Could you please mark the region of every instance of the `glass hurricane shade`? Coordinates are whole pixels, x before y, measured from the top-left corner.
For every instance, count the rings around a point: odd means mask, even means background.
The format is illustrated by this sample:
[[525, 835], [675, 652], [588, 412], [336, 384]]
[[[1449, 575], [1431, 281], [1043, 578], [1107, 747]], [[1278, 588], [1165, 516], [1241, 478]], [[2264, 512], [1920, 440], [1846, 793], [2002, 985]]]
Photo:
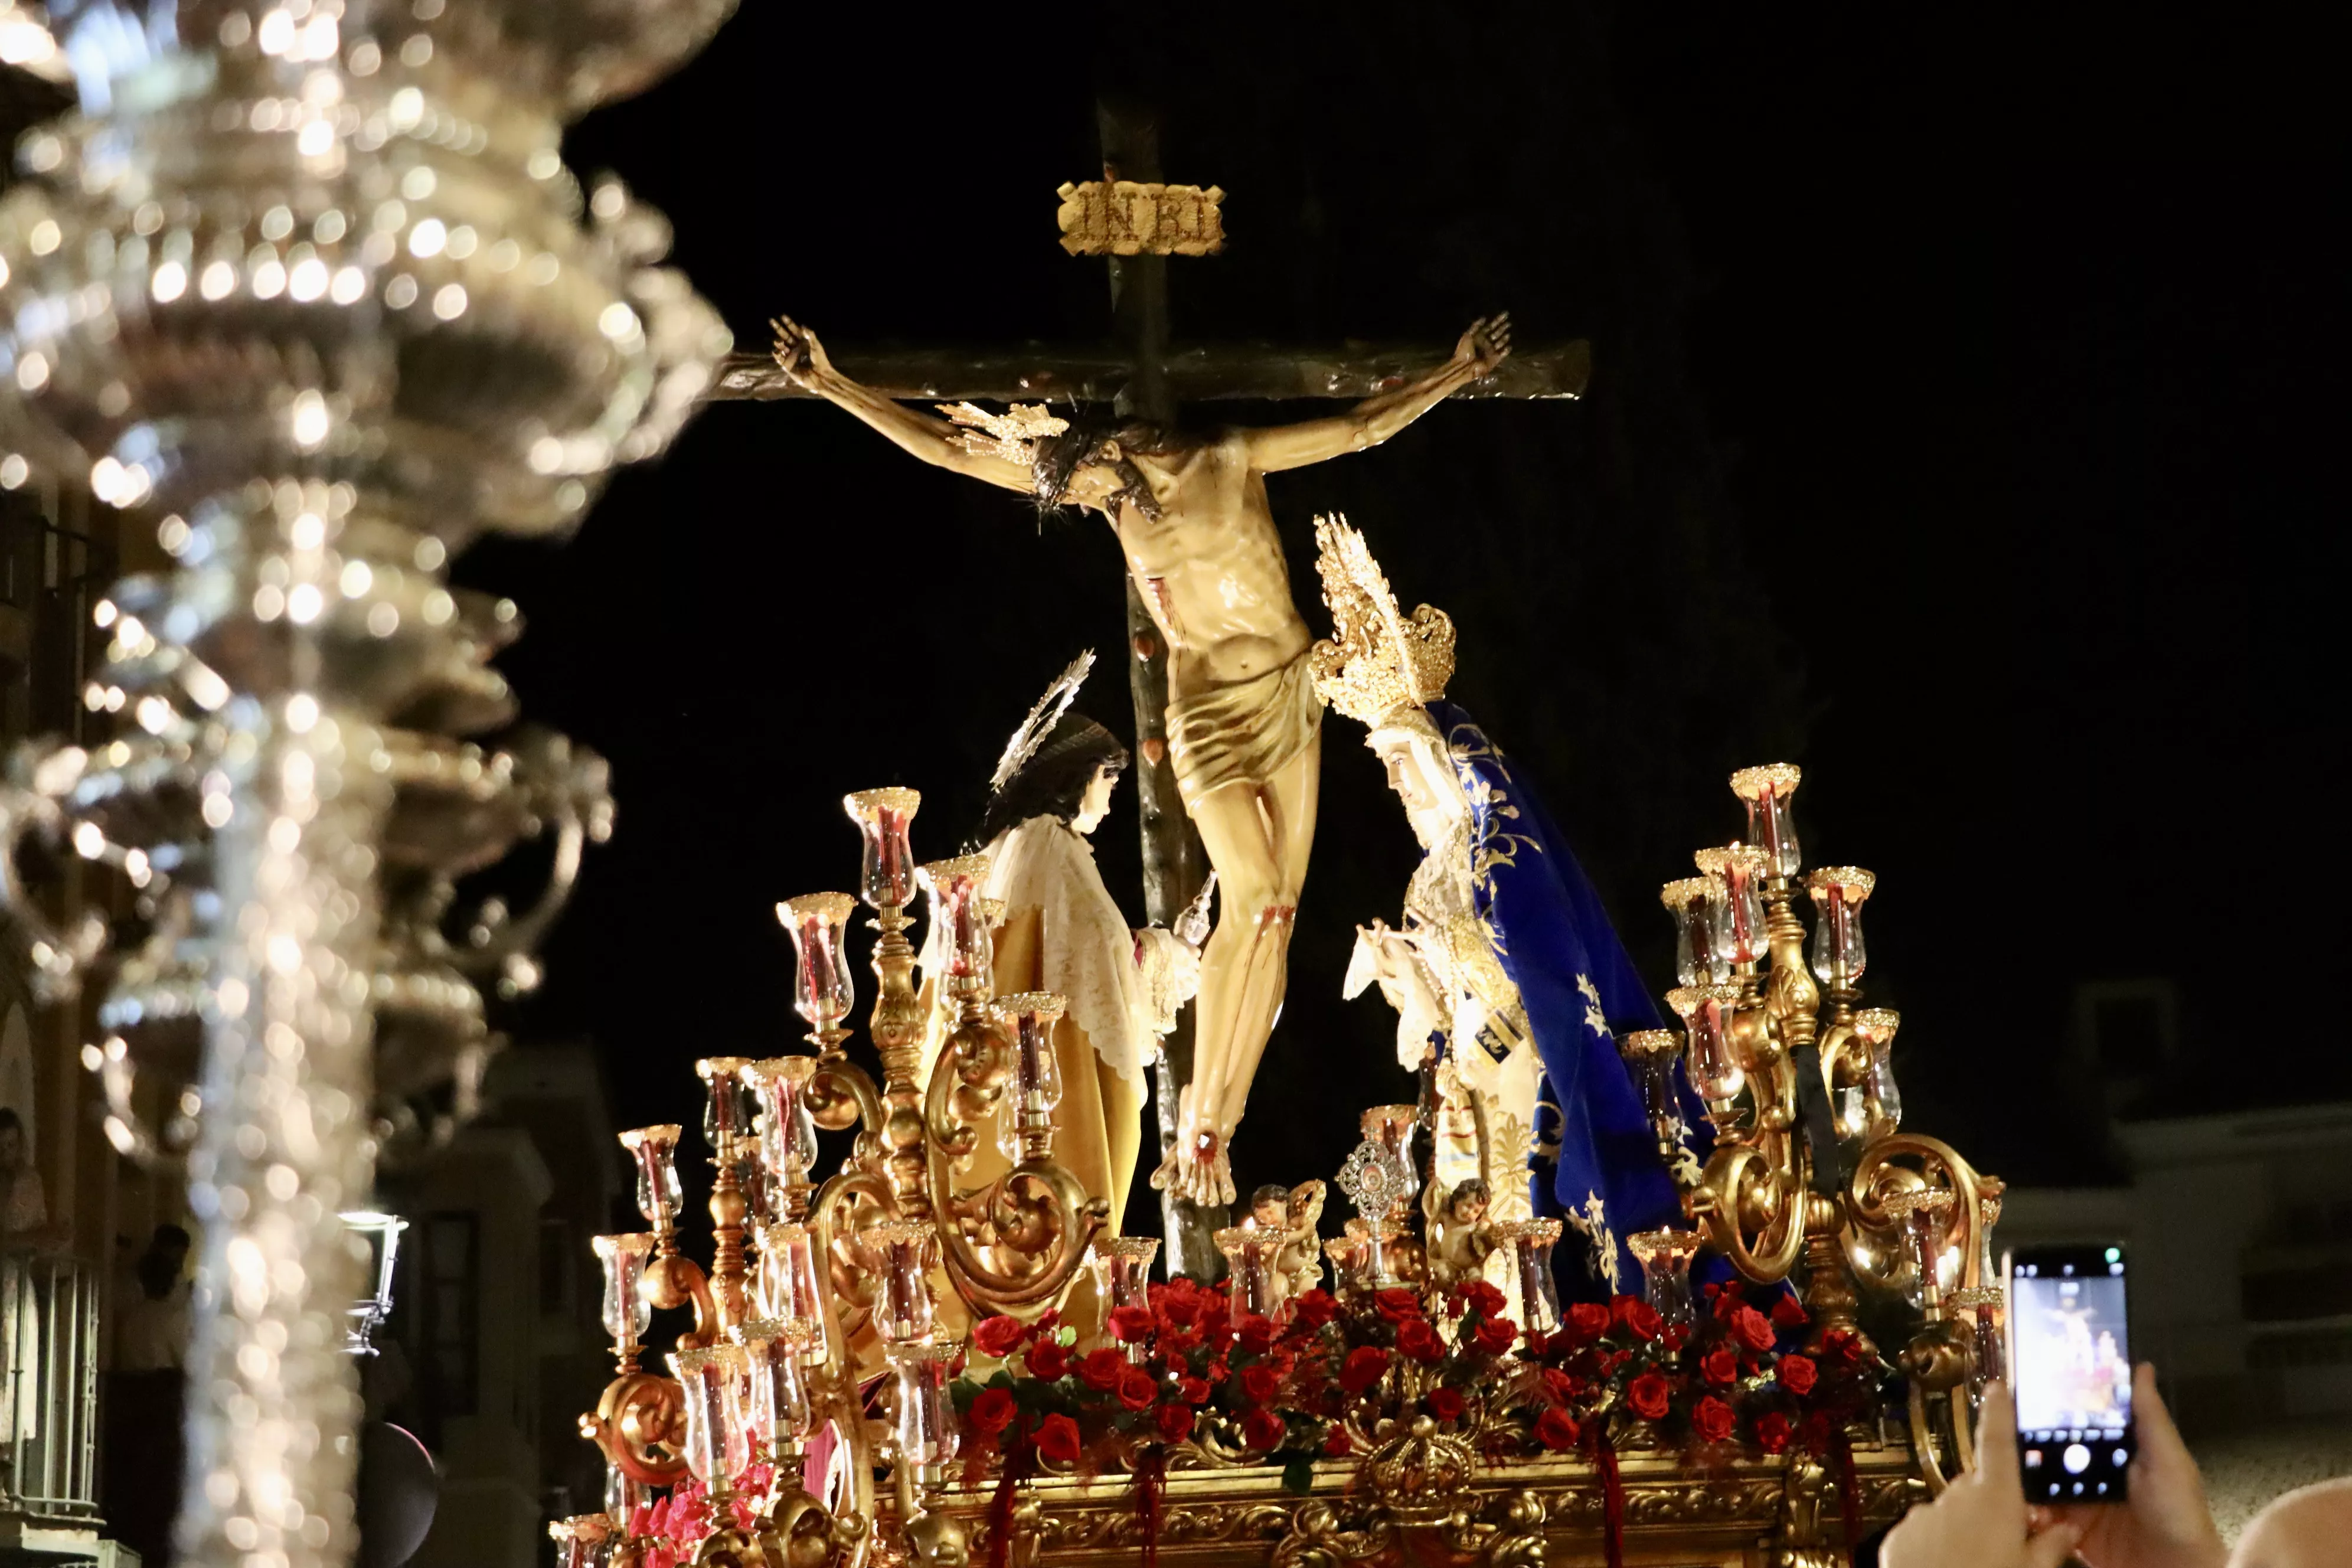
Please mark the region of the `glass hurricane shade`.
[[707, 1089], [703, 1129], [706, 1142], [715, 1151], [728, 1150], [751, 1130], [751, 1109], [741, 1073], [750, 1064], [748, 1059], [735, 1056], [701, 1058], [696, 1065], [697, 1075], [704, 1080]]
[[984, 990], [992, 981], [992, 963], [989, 900], [981, 896], [989, 864], [986, 856], [967, 856], [925, 864], [920, 879], [929, 892], [931, 926], [940, 951], [938, 960], [951, 981], [974, 990]]
[[1721, 895], [1715, 878], [1693, 877], [1668, 882], [1662, 887], [1661, 900], [1674, 921], [1676, 939], [1676, 971], [1680, 984], [1692, 985], [1720, 983], [1730, 979], [1730, 965], [1716, 952], [1713, 908]]
[[1561, 1321], [1559, 1301], [1552, 1268], [1552, 1253], [1562, 1234], [1562, 1222], [1555, 1217], [1501, 1223], [1494, 1227], [1495, 1238], [1509, 1258], [1509, 1289], [1517, 1321], [1524, 1331], [1547, 1334], [1558, 1329]]
[[858, 826], [863, 839], [860, 897], [872, 909], [902, 909], [911, 901], [915, 890], [914, 866], [909, 845], [909, 827], [921, 802], [918, 791], [890, 787], [856, 792], [844, 797], [844, 810]]
[[1699, 869], [1712, 879], [1710, 912], [1716, 957], [1729, 964], [1755, 963], [1769, 951], [1769, 938], [1759, 883], [1768, 861], [1764, 850], [1736, 843], [1724, 847], [1698, 850], [1694, 857]]
[[617, 1347], [636, 1345], [650, 1324], [651, 1310], [640, 1289], [646, 1260], [653, 1248], [654, 1237], [643, 1232], [593, 1237], [592, 1246], [603, 1269], [604, 1286], [601, 1323]]
[[1065, 1012], [1065, 999], [1048, 993], [1015, 993], [992, 1002], [990, 1009], [1013, 1043], [1012, 1125], [1007, 1131], [1017, 1132], [1050, 1129], [1053, 1112], [1061, 1101], [1064, 1089], [1053, 1041], [1054, 1029]]
[[1745, 1087], [1745, 1074], [1730, 1038], [1731, 1014], [1738, 1001], [1739, 988], [1730, 985], [1679, 987], [1668, 993], [1668, 1004], [1685, 1022], [1687, 1040], [1687, 1068], [1693, 1088], [1711, 1108], [1722, 1108], [1736, 1099]]
[[1950, 1191], [1937, 1188], [1915, 1188], [1892, 1193], [1882, 1201], [1885, 1212], [1900, 1229], [1910, 1277], [1907, 1293], [1912, 1305], [1924, 1309], [1940, 1300], [1946, 1237], [1954, 1197]]
[[1767, 855], [1767, 873], [1785, 878], [1795, 877], [1801, 866], [1801, 851], [1793, 821], [1790, 802], [1801, 781], [1801, 771], [1790, 763], [1774, 763], [1743, 769], [1731, 775], [1731, 787], [1746, 805], [1748, 820], [1747, 842], [1760, 847]]
[[1653, 1129], [1662, 1142], [1679, 1142], [1686, 1135], [1674, 1079], [1673, 1068], [1684, 1043], [1675, 1032], [1666, 1030], [1631, 1031], [1619, 1039], [1620, 1049], [1632, 1070]]
[[682, 1190], [676, 1168], [676, 1151], [681, 1129], [673, 1123], [633, 1129], [619, 1134], [619, 1140], [636, 1165], [636, 1203], [640, 1213], [658, 1234], [672, 1228], [683, 1205]]
[[817, 893], [798, 896], [776, 905], [778, 918], [793, 939], [796, 959], [794, 1011], [815, 1030], [833, 1028], [851, 1011], [855, 998], [854, 983], [843, 953], [845, 926], [856, 903], [845, 893]]
[[904, 1220], [885, 1220], [860, 1230], [859, 1239], [876, 1268], [878, 1281], [873, 1320], [877, 1333], [886, 1341], [898, 1345], [927, 1341], [932, 1333], [935, 1313], [929, 1277], [933, 1259], [936, 1237], [928, 1224]]
[[742, 1345], [722, 1344], [675, 1352], [667, 1359], [683, 1392], [687, 1424], [685, 1456], [689, 1471], [715, 1493], [729, 1490], [731, 1479], [750, 1462], [749, 1445], [738, 1388], [747, 1366]]
[[1689, 1264], [1700, 1247], [1702, 1238], [1695, 1233], [1667, 1228], [1636, 1233], [1627, 1237], [1627, 1244], [1645, 1273], [1645, 1300], [1669, 1328], [1692, 1329], [1697, 1321], [1688, 1277]]
[[812, 1057], [782, 1057], [751, 1063], [740, 1074], [758, 1110], [759, 1158], [768, 1176], [783, 1188], [805, 1185], [818, 1156], [816, 1129], [806, 1105], [806, 1090], [819, 1063]]
[[1231, 1321], [1237, 1326], [1250, 1316], [1280, 1317], [1285, 1304], [1281, 1280], [1276, 1267], [1278, 1254], [1288, 1238], [1286, 1232], [1246, 1225], [1218, 1229], [1213, 1241], [1227, 1260]]
[[771, 1224], [761, 1233], [758, 1264], [753, 1279], [754, 1305], [762, 1318], [805, 1325], [815, 1336], [814, 1351], [823, 1352], [822, 1314], [814, 1238], [806, 1226], [796, 1222]]
[[941, 1466], [955, 1457], [960, 1446], [957, 1421], [948, 1383], [955, 1361], [962, 1352], [961, 1345], [898, 1343], [887, 1347], [896, 1381], [896, 1435], [902, 1461], [924, 1467]]
[[1861, 914], [1875, 883], [1872, 874], [1857, 868], [1843, 867], [1818, 869], [1808, 878], [1809, 890], [1816, 907], [1811, 961], [1812, 971], [1822, 983], [1834, 986], [1850, 986], [1863, 978], [1867, 960]]
[[806, 1323], [761, 1318], [743, 1324], [742, 1334], [749, 1377], [751, 1419], [757, 1432], [772, 1448], [805, 1440], [812, 1425], [812, 1415], [802, 1364], [810, 1345]]

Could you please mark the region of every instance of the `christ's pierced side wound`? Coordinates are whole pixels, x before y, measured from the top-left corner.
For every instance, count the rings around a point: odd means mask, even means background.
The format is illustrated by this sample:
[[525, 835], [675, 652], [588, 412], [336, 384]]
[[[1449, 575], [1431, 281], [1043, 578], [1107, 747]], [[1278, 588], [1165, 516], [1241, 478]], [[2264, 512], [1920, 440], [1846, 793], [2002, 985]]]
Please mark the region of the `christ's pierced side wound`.
[[1212, 255], [1223, 250], [1222, 188], [1123, 181], [1091, 181], [1057, 188], [1061, 205], [1056, 214], [1063, 248], [1074, 256]]

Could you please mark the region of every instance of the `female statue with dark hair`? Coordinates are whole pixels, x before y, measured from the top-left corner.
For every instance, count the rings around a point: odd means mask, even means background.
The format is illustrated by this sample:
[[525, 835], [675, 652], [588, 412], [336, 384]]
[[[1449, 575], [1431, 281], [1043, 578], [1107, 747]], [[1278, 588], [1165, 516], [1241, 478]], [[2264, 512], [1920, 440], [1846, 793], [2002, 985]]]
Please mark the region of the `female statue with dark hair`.
[[[1110, 1203], [1109, 1235], [1117, 1235], [1141, 1146], [1146, 1067], [1178, 1008], [1198, 985], [1199, 958], [1192, 947], [1163, 929], [1131, 930], [1102, 881], [1087, 837], [1101, 822], [1130, 755], [1110, 731], [1067, 708], [1092, 661], [1089, 654], [1070, 667], [1015, 735], [1000, 764], [981, 830], [991, 863], [982, 895], [1002, 904], [994, 942], [994, 988], [999, 995], [1037, 990], [1061, 995], [1068, 1005], [1054, 1037], [1063, 1095], [1056, 1115], [1055, 1155], [1087, 1190]], [[974, 1156], [974, 1176], [992, 1180], [1002, 1154], [985, 1147]]]

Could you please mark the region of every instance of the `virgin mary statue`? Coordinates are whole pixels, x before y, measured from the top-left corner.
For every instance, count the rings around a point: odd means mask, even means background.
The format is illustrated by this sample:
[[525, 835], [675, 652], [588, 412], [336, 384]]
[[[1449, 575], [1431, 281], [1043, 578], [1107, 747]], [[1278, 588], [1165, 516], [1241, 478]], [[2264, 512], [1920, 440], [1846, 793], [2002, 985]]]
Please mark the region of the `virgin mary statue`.
[[[1406, 892], [1402, 930], [1362, 929], [1348, 994], [1376, 979], [1398, 1011], [1401, 1065], [1433, 1065], [1443, 1093], [1435, 1176], [1453, 1194], [1475, 1182], [1493, 1221], [1556, 1215], [1582, 1237], [1589, 1269], [1566, 1274], [1562, 1286], [1633, 1291], [1642, 1277], [1623, 1241], [1637, 1232], [1683, 1222], [1676, 1182], [1614, 1040], [1620, 1030], [1658, 1028], [1657, 1012], [1565, 837], [1483, 729], [1443, 695], [1454, 668], [1454, 626], [1427, 605], [1404, 616], [1360, 534], [1337, 519], [1318, 520], [1318, 565], [1335, 628], [1308, 656], [1317, 686], [1335, 709], [1363, 722], [1425, 855]], [[1689, 1125], [1704, 1126], [1683, 1084]]]

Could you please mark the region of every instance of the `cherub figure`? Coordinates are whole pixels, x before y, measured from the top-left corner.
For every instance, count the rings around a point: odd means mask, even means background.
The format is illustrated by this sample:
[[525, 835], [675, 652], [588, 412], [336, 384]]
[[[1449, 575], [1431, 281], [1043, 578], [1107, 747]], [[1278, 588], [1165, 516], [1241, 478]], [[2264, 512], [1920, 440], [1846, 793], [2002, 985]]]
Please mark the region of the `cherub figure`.
[[1276, 1257], [1275, 1269], [1283, 1281], [1283, 1298], [1287, 1300], [1318, 1285], [1321, 1278], [1321, 1242], [1318, 1227], [1327, 1196], [1326, 1183], [1311, 1180], [1288, 1190], [1275, 1183], [1259, 1187], [1252, 1195], [1252, 1216], [1260, 1227], [1285, 1230], [1289, 1237]]
[[1492, 1200], [1487, 1183], [1474, 1177], [1459, 1183], [1440, 1202], [1431, 1201], [1432, 1238], [1429, 1254], [1429, 1273], [1433, 1284], [1448, 1288], [1482, 1277], [1486, 1261], [1496, 1247], [1487, 1213]]

